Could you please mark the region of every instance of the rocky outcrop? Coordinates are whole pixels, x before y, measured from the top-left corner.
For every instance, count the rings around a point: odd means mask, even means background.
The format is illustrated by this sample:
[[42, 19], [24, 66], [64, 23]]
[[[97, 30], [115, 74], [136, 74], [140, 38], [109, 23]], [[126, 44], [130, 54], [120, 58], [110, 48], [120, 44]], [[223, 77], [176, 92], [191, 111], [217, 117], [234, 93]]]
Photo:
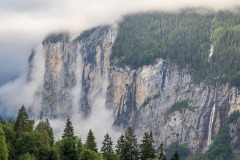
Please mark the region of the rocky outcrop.
[[[56, 43], [45, 42], [43, 46], [43, 52], [45, 59], [45, 70], [43, 86], [39, 96], [42, 97], [41, 106], [41, 110], [32, 114], [37, 115], [41, 118], [45, 117], [54, 118], [65, 118], [78, 113], [86, 117], [91, 113], [92, 107], [95, 102], [96, 97], [100, 95], [105, 98], [106, 104], [106, 108], [112, 109], [115, 120], [113, 123], [120, 128], [124, 128], [128, 126], [132, 126], [138, 135], [142, 135], [145, 131], [152, 131], [156, 139], [157, 144], [163, 141], [166, 145], [176, 142], [183, 144], [187, 143], [191, 150], [195, 153], [201, 152], [206, 150], [221, 126], [225, 123], [229, 114], [235, 110], [240, 109], [240, 98], [237, 88], [232, 88], [228, 85], [220, 85], [217, 79], [215, 85], [208, 85], [203, 82], [199, 84], [195, 84], [187, 70], [180, 69], [175, 65], [169, 62], [160, 59], [154, 64], [148, 66], [144, 66], [134, 71], [128, 67], [121, 68], [110, 64], [110, 58], [112, 46], [117, 35], [117, 28], [107, 26], [97, 28], [90, 34], [85, 37], [78, 38], [70, 42], [61, 41]], [[239, 137], [235, 136], [234, 145], [240, 144]], [[239, 127], [234, 126], [235, 132], [239, 133]], [[29, 60], [31, 67], [32, 63], [32, 56]]]

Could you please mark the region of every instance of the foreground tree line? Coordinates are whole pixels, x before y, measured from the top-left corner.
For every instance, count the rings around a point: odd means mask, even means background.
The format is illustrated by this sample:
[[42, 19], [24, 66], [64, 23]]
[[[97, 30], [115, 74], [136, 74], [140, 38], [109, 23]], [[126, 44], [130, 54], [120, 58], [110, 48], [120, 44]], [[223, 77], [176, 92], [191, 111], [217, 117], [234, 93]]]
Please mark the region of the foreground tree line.
[[[34, 120], [29, 119], [26, 109], [23, 105], [19, 111], [16, 121], [10, 119], [7, 123], [0, 117], [0, 160], [71, 160], [140, 160], [152, 159], [157, 160], [166, 160], [167, 158], [164, 152], [165, 148], [163, 143], [156, 150], [154, 143], [153, 134], [146, 132], [143, 137], [139, 145], [138, 141], [131, 127], [130, 127], [122, 134], [118, 140], [114, 150], [112, 139], [108, 133], [105, 136], [100, 150], [98, 150], [93, 131], [90, 129], [85, 143], [83, 144], [81, 139], [74, 135], [74, 129], [70, 120], [68, 118], [66, 124], [61, 140], [54, 141], [54, 135], [48, 119], [39, 122], [35, 128], [34, 125]], [[176, 152], [172, 156], [171, 160], [178, 160], [180, 155]]]
[[40, 121], [34, 128], [34, 120], [29, 119], [26, 109], [23, 105], [19, 111], [16, 121], [11, 119], [6, 122], [0, 117], [0, 160], [168, 160], [176, 160], [180, 159], [182, 160], [186, 159], [191, 160], [230, 160], [239, 159], [239, 157], [235, 157], [231, 144], [232, 136], [231, 138], [229, 124], [237, 124], [240, 120], [240, 114], [239, 110], [235, 111], [229, 116], [227, 121], [221, 128], [209, 148], [205, 153], [198, 156], [192, 156], [191, 153], [186, 144], [173, 143], [166, 148], [162, 142], [157, 148], [153, 138], [153, 134], [146, 132], [140, 142], [139, 142], [130, 126], [118, 139], [115, 146], [108, 132], [104, 137], [100, 150], [98, 150], [93, 131], [90, 128], [85, 143], [82, 143], [82, 139], [74, 135], [74, 129], [70, 120], [71, 119], [67, 119], [66, 125], [61, 139], [55, 141], [53, 131], [48, 120]]

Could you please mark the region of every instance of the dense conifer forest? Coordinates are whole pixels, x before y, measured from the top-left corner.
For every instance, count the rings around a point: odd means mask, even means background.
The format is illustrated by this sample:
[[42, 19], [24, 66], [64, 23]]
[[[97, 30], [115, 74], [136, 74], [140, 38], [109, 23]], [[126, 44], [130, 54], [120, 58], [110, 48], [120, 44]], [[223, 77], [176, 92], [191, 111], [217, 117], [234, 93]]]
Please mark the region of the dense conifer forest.
[[[231, 13], [233, 12], [222, 11], [215, 13], [204, 11], [199, 11], [185, 10], [178, 13], [161, 13], [159, 12], [139, 14], [126, 16], [120, 24], [118, 36], [114, 45], [111, 57], [112, 63], [122, 67], [127, 65], [134, 69], [136, 69], [144, 65], [152, 64], [159, 58], [175, 63], [178, 67], [187, 69], [193, 76], [195, 82], [201, 82], [206, 79], [209, 82], [213, 82], [218, 79], [223, 83], [229, 82], [232, 85], [240, 86], [240, 64], [238, 63], [240, 60], [240, 16], [239, 12]], [[211, 47], [211, 43], [214, 46], [213, 55], [209, 57]]]
[[121, 135], [115, 144], [114, 143], [111, 137], [107, 132], [101, 146], [97, 146], [97, 145], [93, 131], [90, 129], [84, 144], [82, 139], [74, 134], [74, 128], [70, 119], [67, 119], [65, 128], [60, 139], [56, 140], [54, 137], [53, 131], [48, 120], [48, 119], [41, 121], [35, 126], [34, 124], [34, 120], [29, 119], [25, 106], [22, 106], [19, 110], [16, 120], [10, 119], [7, 122], [0, 118], [0, 159], [3, 160], [168, 160], [185, 160], [183, 159], [192, 160], [216, 160], [220, 159], [229, 160], [236, 160], [231, 144], [230, 130], [228, 124], [233, 123], [238, 123], [240, 115], [239, 111], [233, 112], [230, 116], [227, 123], [221, 128], [213, 143], [210, 146], [207, 152], [198, 156], [193, 156], [187, 144], [179, 144], [175, 142], [168, 146], [162, 143], [158, 146], [156, 146], [152, 132], [145, 132], [141, 140], [138, 140], [131, 127], [127, 128], [125, 132]]

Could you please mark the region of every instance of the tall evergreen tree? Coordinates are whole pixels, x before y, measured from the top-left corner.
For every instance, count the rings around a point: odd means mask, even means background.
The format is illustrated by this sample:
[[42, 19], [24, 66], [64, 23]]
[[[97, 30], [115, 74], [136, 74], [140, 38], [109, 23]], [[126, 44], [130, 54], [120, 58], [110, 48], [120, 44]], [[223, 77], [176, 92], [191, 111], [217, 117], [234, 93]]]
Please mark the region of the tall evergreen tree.
[[73, 127], [71, 122], [68, 117], [65, 129], [64, 130], [64, 134], [63, 132], [62, 139], [60, 145], [60, 154], [61, 160], [78, 160], [78, 152], [77, 143], [77, 139], [74, 135], [74, 132]]
[[19, 110], [18, 114], [17, 119], [14, 126], [14, 131], [18, 134], [16, 135], [20, 135], [22, 132], [31, 131], [33, 130], [34, 121], [32, 120], [28, 120], [28, 115], [25, 107], [23, 105]]
[[0, 160], [8, 160], [8, 150], [7, 145], [5, 139], [5, 135], [3, 130], [1, 126], [0, 127]]
[[46, 119], [45, 124], [45, 128], [46, 128], [49, 135], [50, 141], [50, 145], [53, 146], [54, 142], [54, 136], [52, 127], [51, 127], [48, 119]]
[[97, 144], [96, 144], [94, 135], [91, 129], [90, 129], [88, 134], [87, 137], [85, 145], [87, 149], [97, 152], [98, 152], [97, 148]]
[[158, 158], [161, 160], [166, 160], [167, 159], [164, 153], [165, 150], [164, 145], [162, 142], [157, 150], [158, 154], [157, 152], [158, 156]]
[[125, 160], [138, 160], [139, 158], [139, 152], [138, 148], [137, 139], [135, 136], [131, 127], [129, 127], [126, 131], [124, 137], [125, 137], [125, 141], [123, 149], [123, 153], [122, 158]]
[[152, 158], [156, 158], [155, 154], [154, 143], [153, 137], [152, 135], [152, 131], [150, 134], [146, 132], [145, 131], [144, 136], [142, 140], [142, 143], [140, 145], [140, 155], [141, 159], [146, 160], [144, 159]]
[[104, 158], [104, 159], [109, 160], [111, 159], [111, 155], [114, 153], [113, 150], [112, 145], [113, 147], [113, 143], [111, 139], [111, 138], [108, 133], [104, 136], [104, 139], [102, 143], [102, 146], [101, 151]]
[[74, 135], [74, 130], [72, 124], [72, 123], [68, 117], [67, 121], [66, 126], [64, 130], [64, 135], [63, 133], [62, 138], [69, 137], [75, 136]]
[[79, 138], [77, 142], [77, 145], [78, 149], [77, 147], [79, 158], [80, 156], [80, 155], [83, 149], [83, 146], [81, 138]]
[[125, 142], [125, 138], [123, 134], [122, 134], [118, 140], [116, 146], [116, 153], [121, 157], [119, 158], [123, 159], [123, 153]]

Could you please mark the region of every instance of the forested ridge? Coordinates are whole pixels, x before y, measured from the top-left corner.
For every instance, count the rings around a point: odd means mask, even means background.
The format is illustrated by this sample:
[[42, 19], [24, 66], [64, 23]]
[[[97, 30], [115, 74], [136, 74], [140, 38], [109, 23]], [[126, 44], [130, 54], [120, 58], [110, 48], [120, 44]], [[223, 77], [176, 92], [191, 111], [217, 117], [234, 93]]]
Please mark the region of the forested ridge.
[[191, 152], [187, 144], [178, 144], [177, 140], [167, 147], [163, 142], [159, 145], [155, 144], [154, 136], [152, 132], [145, 132], [140, 141], [139, 141], [131, 127], [127, 128], [125, 132], [120, 136], [117, 142], [113, 142], [111, 137], [107, 132], [105, 136], [100, 149], [98, 149], [94, 134], [94, 133], [90, 128], [85, 143], [82, 142], [82, 139], [74, 134], [74, 128], [70, 119], [68, 118], [61, 138], [57, 140], [54, 137], [53, 131], [48, 120], [48, 119], [40, 121], [34, 128], [34, 121], [29, 118], [25, 108], [23, 105], [19, 110], [16, 120], [10, 119], [6, 122], [0, 116], [0, 159], [3, 160], [168, 160], [182, 160], [186, 159], [191, 160], [210, 160], [217, 159], [232, 160], [239, 159], [234, 155], [231, 143], [229, 124], [234, 124], [239, 122], [240, 115], [239, 111], [233, 112], [224, 126], [220, 130], [207, 152], [196, 157]]
[[[159, 58], [175, 63], [178, 67], [187, 69], [192, 75], [196, 83], [205, 80], [212, 83], [216, 79], [223, 83], [229, 82], [232, 85], [240, 86], [240, 64], [238, 63], [240, 60], [240, 12], [236, 12], [220, 11], [216, 13], [206, 11], [201, 13], [191, 10], [185, 10], [178, 13], [165, 13], [161, 12], [145, 13], [126, 16], [120, 24], [117, 38], [113, 47], [111, 58], [111, 62], [121, 67], [128, 66], [134, 69], [136, 69], [144, 65], [152, 64]], [[213, 56], [209, 58], [211, 44], [214, 44], [214, 51]]]

